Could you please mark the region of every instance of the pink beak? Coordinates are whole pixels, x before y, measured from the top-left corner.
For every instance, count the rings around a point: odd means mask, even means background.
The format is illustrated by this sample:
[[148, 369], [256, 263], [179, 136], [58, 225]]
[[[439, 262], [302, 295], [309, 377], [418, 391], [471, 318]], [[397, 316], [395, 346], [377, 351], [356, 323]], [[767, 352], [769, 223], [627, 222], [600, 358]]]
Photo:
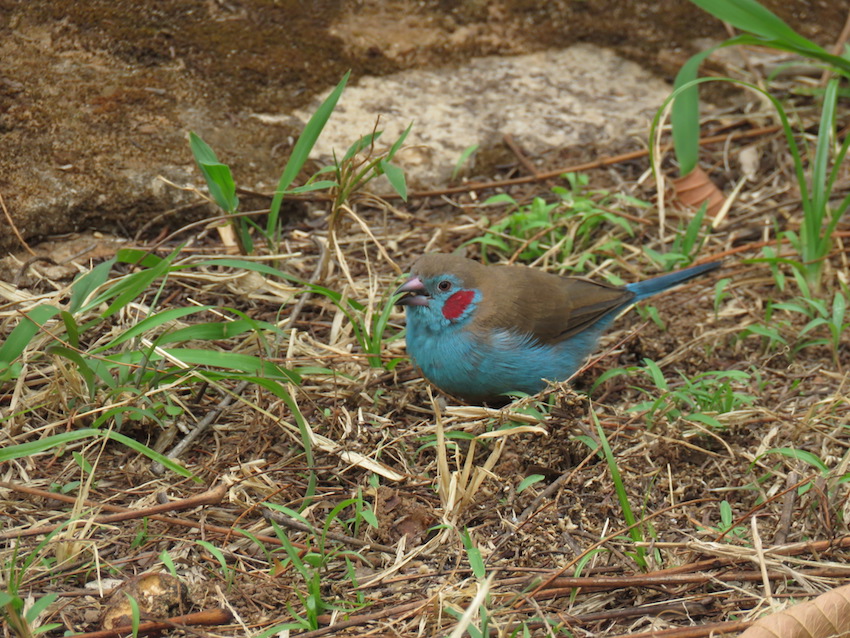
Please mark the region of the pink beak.
[[409, 293], [395, 302], [399, 305], [422, 306], [428, 306], [429, 301], [424, 284], [417, 276], [411, 276], [408, 280], [397, 289], [394, 294]]

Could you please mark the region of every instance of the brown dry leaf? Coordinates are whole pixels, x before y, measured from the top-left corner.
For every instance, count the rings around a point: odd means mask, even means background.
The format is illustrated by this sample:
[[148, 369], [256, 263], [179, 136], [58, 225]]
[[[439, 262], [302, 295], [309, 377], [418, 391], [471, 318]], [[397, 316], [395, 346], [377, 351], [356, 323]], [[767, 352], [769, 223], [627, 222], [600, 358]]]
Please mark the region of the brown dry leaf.
[[740, 638], [826, 638], [850, 635], [850, 585], [846, 585], [825, 593], [811, 601], [796, 605], [786, 610], [763, 618], [740, 635]]
[[436, 521], [436, 517], [431, 509], [414, 498], [400, 494], [397, 490], [382, 486], [378, 490], [378, 505], [376, 513], [379, 520], [379, 537], [386, 542], [395, 543], [402, 537], [406, 536], [408, 540], [408, 545], [419, 545], [423, 540], [429, 528]]
[[190, 603], [186, 586], [171, 575], [161, 572], [149, 572], [130, 579], [114, 591], [101, 616], [102, 628], [106, 630], [130, 625], [132, 621], [132, 609], [127, 599], [127, 595], [135, 599], [144, 619], [154, 619], [158, 620], [184, 614]]
[[698, 209], [707, 200], [706, 218], [710, 219], [714, 218], [722, 208], [725, 201], [724, 195], [705, 172], [698, 167], [684, 176], [673, 180], [675, 190], [679, 201], [686, 206]]

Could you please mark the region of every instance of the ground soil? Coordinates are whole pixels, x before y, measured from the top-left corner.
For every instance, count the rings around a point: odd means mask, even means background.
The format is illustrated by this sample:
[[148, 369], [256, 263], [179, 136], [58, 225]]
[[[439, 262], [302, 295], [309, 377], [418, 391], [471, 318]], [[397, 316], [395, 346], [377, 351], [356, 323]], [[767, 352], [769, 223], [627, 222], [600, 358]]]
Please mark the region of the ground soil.
[[[306, 595], [325, 602], [311, 632], [306, 621], [292, 635], [448, 636], [485, 582], [475, 557], [480, 551], [490, 593], [485, 603], [492, 635], [618, 635], [748, 619], [839, 585], [849, 574], [846, 476], [850, 334], [840, 328], [835, 346], [826, 324], [810, 327], [802, 314], [767, 307], [800, 296], [790, 265], [761, 263], [765, 246], [794, 257], [775, 231], [800, 228], [799, 195], [782, 135], [767, 134], [705, 148], [704, 162], [729, 194], [745, 173], [741, 151], [756, 154], [756, 170], [727, 218], [706, 236], [699, 258], [725, 258], [724, 269], [651, 301], [658, 314], [631, 312], [619, 320], [594, 359], [572, 384], [498, 410], [466, 405], [429, 387], [404, 355], [402, 312], [393, 310], [376, 361], [357, 335], [422, 250], [450, 251], [486, 233], [477, 204], [489, 189], [383, 204], [365, 198], [352, 203], [371, 235], [349, 215], [340, 221], [332, 271], [321, 273], [329, 222], [321, 207], [286, 222], [280, 256], [262, 263], [319, 283], [367, 306], [362, 313], [297, 284], [237, 268], [200, 262], [234, 248], [213, 228], [188, 229], [176, 239], [157, 245], [158, 229], [112, 244], [89, 232], [50, 247], [57, 263], [18, 263], [1, 282], [0, 335], [6, 340], [24, 312], [44, 302], [67, 306], [69, 281], [128, 244], [164, 258], [175, 249], [186, 265], [104, 322], [105, 307], [92, 309], [78, 348], [85, 352], [131, 328], [151, 311], [210, 305], [185, 323], [246, 318], [286, 327], [286, 331], [239, 334], [193, 344], [215, 351], [251, 354], [303, 374], [286, 395], [260, 383], [187, 376], [178, 367], [148, 386], [89, 389], [70, 357], [45, 352], [49, 330], [23, 356], [18, 378], [0, 382], [4, 448], [94, 426], [114, 426], [125, 436], [164, 451], [205, 419], [209, 427], [177, 457], [201, 482], [155, 471], [148, 458], [123, 445], [56, 448], [3, 462], [0, 488], [2, 589], [24, 556], [38, 558], [21, 573], [21, 597], [58, 596], [41, 619], [61, 624], [51, 633], [96, 631], [125, 588], [144, 599], [138, 574], [163, 568], [165, 554], [186, 587], [158, 578], [151, 618], [220, 608], [233, 615], [209, 632], [244, 637], [307, 616]], [[9, 1], [0, 7], [7, 20], [50, 26], [71, 57], [109, 46], [111, 55], [157, 70], [180, 58], [196, 79], [174, 89], [221, 100], [218, 106], [288, 99], [293, 107], [348, 66], [372, 73], [560, 45], [583, 38], [603, 42], [664, 74], [693, 35], [724, 36], [717, 25], [695, 19], [685, 3], [356, 3], [344, 19], [363, 25], [361, 38], [341, 39], [342, 5], [335, 3], [262, 4], [156, 2], [131, 30], [120, 24], [129, 7], [121, 3], [32, 3], [29, 13]], [[590, 197], [612, 215], [584, 236], [575, 221], [558, 222], [586, 242], [564, 259], [543, 259], [535, 267], [634, 282], [659, 271], [645, 249], [671, 253], [675, 236], [692, 214], [667, 207], [667, 226], [660, 224], [657, 207], [613, 200], [593, 191], [615, 192], [658, 203], [646, 157], [588, 171]], [[294, 68], [267, 67], [263, 53], [231, 74], [219, 74], [209, 51], [222, 58], [247, 22], [264, 46], [283, 47]], [[106, 135], [119, 135], [111, 113], [168, 111], [141, 83], [138, 92], [87, 96]], [[776, 9], [820, 42], [836, 37], [848, 7], [824, 2], [787, 9]], [[847, 222], [841, 223], [824, 266], [823, 287], [812, 296], [830, 305], [848, 284]], [[121, 507], [130, 519], [98, 521], [36, 548], [43, 526], [66, 522], [77, 498], [83, 522]], [[772, 124], [771, 116], [749, 101], [710, 123], [708, 134]], [[435, 29], [433, 45], [406, 50], [365, 17], [377, 14], [397, 29]], [[550, 170], [627, 149], [564, 148], [545, 156]], [[554, 198], [555, 179], [504, 187], [519, 202]], [[817, 121], [816, 101], [792, 94], [793, 79], [777, 87], [810, 129]], [[16, 120], [4, 132], [20, 162], [41, 162]], [[668, 387], [637, 371], [595, 383], [605, 371], [642, 365], [646, 358], [659, 363]], [[492, 180], [529, 175], [521, 156], [493, 163]], [[526, 248], [514, 240], [507, 252], [468, 245], [471, 257], [505, 261]], [[97, 423], [102, 410], [127, 405], [148, 411], [119, 422]], [[714, 398], [694, 408], [701, 378], [737, 373], [728, 383], [708, 384]], [[451, 47], [438, 34], [466, 29], [475, 45]], [[296, 570], [280, 539], [296, 543], [307, 566]], [[151, 149], [167, 160], [177, 147], [156, 134]], [[633, 526], [616, 493], [619, 479], [639, 525]], [[451, 434], [444, 465], [435, 439], [441, 427]], [[301, 441], [305, 424], [316, 434], [311, 461]], [[301, 41], [279, 42], [280, 24], [292, 25]], [[214, 489], [205, 508], [180, 501]], [[123, 261], [112, 268], [115, 277], [144, 271]], [[611, 447], [611, 465], [595, 449], [602, 433]], [[221, 17], [214, 34], [197, 12]], [[491, 222], [512, 212], [508, 207], [488, 211]], [[22, 105], [38, 122], [43, 104]], [[244, 147], [237, 162], [262, 161]], [[145, 342], [140, 370], [156, 352]], [[835, 193], [845, 196], [847, 175], [841, 173]], [[360, 506], [374, 512], [377, 528], [362, 516]], [[80, 157], [52, 156], [55, 162], [78, 164]], [[300, 511], [301, 524], [279, 510]], [[164, 502], [177, 511], [148, 510]]]

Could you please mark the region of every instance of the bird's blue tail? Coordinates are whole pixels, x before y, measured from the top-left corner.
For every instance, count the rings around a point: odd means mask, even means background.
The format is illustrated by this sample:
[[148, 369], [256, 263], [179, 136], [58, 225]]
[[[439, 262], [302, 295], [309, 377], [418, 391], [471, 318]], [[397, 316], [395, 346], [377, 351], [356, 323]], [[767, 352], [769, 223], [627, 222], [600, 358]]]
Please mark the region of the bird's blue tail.
[[720, 267], [721, 262], [716, 262], [710, 262], [660, 276], [644, 281], [629, 284], [625, 287], [636, 294], [634, 301], [644, 299], [696, 277]]

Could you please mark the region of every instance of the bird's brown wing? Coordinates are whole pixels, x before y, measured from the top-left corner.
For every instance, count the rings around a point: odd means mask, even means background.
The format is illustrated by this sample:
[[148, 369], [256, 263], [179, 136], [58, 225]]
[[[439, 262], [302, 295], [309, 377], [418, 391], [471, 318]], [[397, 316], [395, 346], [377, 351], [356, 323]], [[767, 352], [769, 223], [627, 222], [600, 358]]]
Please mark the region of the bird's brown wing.
[[625, 289], [580, 278], [563, 277], [525, 267], [491, 266], [486, 281], [480, 284], [483, 298], [473, 322], [472, 329], [485, 331], [496, 329], [515, 330], [519, 327], [540, 342], [550, 344], [565, 340], [591, 326], [615, 309], [626, 306], [634, 297], [634, 293]]

